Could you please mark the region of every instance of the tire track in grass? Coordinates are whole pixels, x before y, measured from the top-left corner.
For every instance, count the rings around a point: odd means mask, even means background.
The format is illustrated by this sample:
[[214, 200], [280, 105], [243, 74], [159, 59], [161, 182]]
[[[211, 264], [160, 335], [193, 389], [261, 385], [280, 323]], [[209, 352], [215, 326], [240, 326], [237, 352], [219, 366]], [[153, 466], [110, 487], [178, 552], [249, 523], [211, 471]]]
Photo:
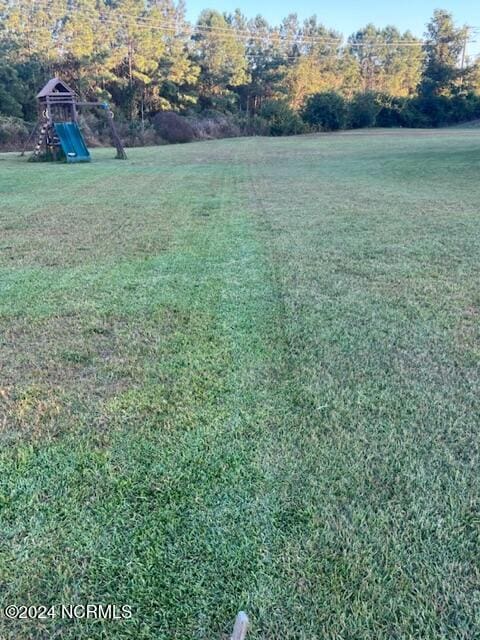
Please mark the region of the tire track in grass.
[[[273, 345], [268, 342], [274, 299], [243, 198], [241, 170], [231, 167], [226, 158], [220, 172], [205, 172], [211, 191], [219, 194], [214, 208], [201, 224], [194, 218], [175, 239], [174, 250], [164, 254], [155, 268], [163, 273], [161, 293], [149, 303], [149, 310], [160, 304], [189, 311], [189, 324], [177, 327], [164, 363], [158, 363], [158, 374], [172, 376], [176, 385], [163, 406], [164, 386], [153, 376], [143, 390], [126, 391], [105, 405], [104, 427], [109, 432], [68, 435], [44, 447], [41, 443], [3, 452], [2, 495], [8, 497], [3, 514], [10, 546], [5, 597], [16, 601], [77, 602], [94, 601], [131, 603], [136, 614], [130, 623], [70, 623], [58, 620], [50, 625], [2, 625], [7, 638], [51, 637], [52, 633], [77, 640], [94, 637], [151, 639], [217, 638], [228, 629], [238, 608], [270, 610], [270, 518], [263, 470], [258, 465], [263, 432], [271, 410], [269, 378]], [[116, 305], [109, 304], [109, 313], [117, 314]]]

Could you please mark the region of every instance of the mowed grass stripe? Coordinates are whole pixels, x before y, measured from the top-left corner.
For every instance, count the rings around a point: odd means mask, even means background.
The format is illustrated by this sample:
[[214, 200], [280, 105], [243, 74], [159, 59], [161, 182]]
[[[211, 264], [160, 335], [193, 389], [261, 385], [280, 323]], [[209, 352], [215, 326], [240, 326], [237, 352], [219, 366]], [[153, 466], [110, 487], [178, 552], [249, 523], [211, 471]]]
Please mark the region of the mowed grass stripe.
[[[268, 570], [270, 523], [263, 504], [266, 492], [264, 473], [255, 463], [261, 456], [264, 408], [259, 397], [258, 385], [266, 385], [261, 393], [268, 397], [272, 352], [265, 339], [276, 302], [238, 185], [242, 178], [226, 164], [220, 170], [206, 171], [190, 189], [207, 192], [211, 205], [181, 211], [179, 224], [173, 219], [175, 249], [144, 263], [118, 261], [107, 268], [87, 264], [75, 269], [76, 286], [60, 288], [66, 306], [43, 306], [46, 295], [29, 296], [30, 308], [22, 296], [14, 298], [14, 318], [6, 306], [6, 323], [30, 311], [43, 330], [59, 329], [63, 310], [66, 320], [77, 314], [69, 329], [82, 332], [83, 339], [57, 354], [54, 339], [33, 333], [31, 346], [41, 353], [37, 367], [46, 356], [37, 342], [51, 340], [53, 360], [66, 367], [80, 388], [69, 389], [70, 411], [65, 413], [59, 389], [70, 382], [47, 376], [33, 384], [8, 390], [7, 423], [18, 422], [20, 408], [27, 441], [3, 451], [2, 490], [8, 547], [4, 551], [5, 599], [42, 599], [50, 602], [99, 600], [131, 603], [136, 611], [134, 621], [112, 628], [106, 623], [101, 633], [114, 633], [116, 637], [219, 637], [241, 605], [250, 610], [267, 605], [271, 578], [264, 578]], [[123, 362], [125, 390], [109, 395], [107, 383], [119, 371], [106, 368], [92, 341], [116, 332], [116, 349], [134, 362]], [[86, 638], [99, 631], [99, 623], [72, 626], [57, 620], [53, 628], [64, 637]], [[53, 414], [54, 434], [50, 418], [29, 435], [27, 417], [33, 418], [53, 396], [61, 409]], [[9, 637], [50, 634], [53, 627], [3, 625]], [[125, 339], [140, 342], [142, 327], [152, 342], [143, 346], [144, 360], [124, 346]], [[90, 387], [82, 394], [83, 377], [96, 375], [105, 395]], [[141, 296], [126, 275], [133, 268], [140, 269], [137, 285], [149, 288]], [[155, 334], [155, 321], [166, 334], [161, 341]], [[6, 438], [19, 437], [16, 430]]]
[[[437, 142], [421, 150], [428, 163], [418, 166], [416, 154], [396, 158], [396, 172], [411, 177], [398, 183], [386, 176], [387, 192], [383, 184], [383, 165], [376, 164], [380, 180], [372, 179], [371, 168], [386, 151], [385, 141], [360, 150], [365, 163], [364, 174], [358, 173], [357, 145], [347, 140], [336, 145], [335, 153], [345, 150], [341, 177], [350, 176], [352, 190], [362, 195], [349, 201], [343, 191], [333, 197], [332, 166], [295, 158], [295, 174], [289, 181], [282, 141], [276, 143], [284, 163], [277, 189], [270, 189], [280, 170], [270, 162], [262, 144], [254, 145], [255, 169], [252, 174], [258, 201], [259, 229], [270, 252], [273, 273], [283, 300], [285, 334], [290, 365], [291, 411], [277, 437], [276, 474], [278, 521], [282, 523], [274, 556], [280, 559], [290, 588], [283, 605], [293, 613], [290, 631], [269, 624], [270, 637], [417, 637], [428, 638], [475, 637], [479, 623], [477, 606], [479, 521], [476, 507], [479, 409], [478, 256], [479, 227], [472, 189], [450, 209], [451, 192], [460, 193], [457, 182], [473, 183], [477, 165], [471, 163], [471, 149], [453, 139], [440, 151]], [[419, 194], [439, 203], [428, 211], [412, 209], [412, 200]], [[456, 167], [448, 183], [442, 176], [453, 155]], [[300, 202], [304, 205], [292, 211], [285, 202]], [[414, 179], [415, 167], [424, 180]]]
[[[62, 637], [219, 638], [239, 606], [247, 609], [253, 618], [252, 638], [473, 638], [477, 634], [478, 464], [478, 267], [474, 141], [453, 134], [448, 138], [396, 136], [234, 140], [172, 148], [133, 150], [128, 164], [118, 163], [118, 193], [98, 203], [107, 220], [119, 202], [128, 202], [131, 183], [144, 184], [145, 207], [118, 214], [133, 219], [114, 250], [98, 241], [80, 262], [45, 267], [43, 255], [30, 250], [27, 268], [53, 274], [47, 287], [31, 275], [24, 297], [18, 289], [22, 259], [5, 270], [17, 288], [4, 289], [2, 328], [20, 344], [22, 365], [6, 368], [9, 384], [6, 406], [15, 427], [6, 433], [1, 491], [8, 543], [0, 572], [7, 577], [7, 597], [131, 601], [138, 613], [133, 622], [116, 625], [56, 625]], [[157, 223], [169, 240], [160, 252], [154, 243], [141, 257], [137, 239], [150, 236]], [[28, 637], [34, 627], [4, 627], [11, 637]], [[1, 346], [0, 363], [13, 360], [7, 339]], [[62, 239], [45, 251], [63, 256]], [[87, 238], [82, 225], [71, 232]]]

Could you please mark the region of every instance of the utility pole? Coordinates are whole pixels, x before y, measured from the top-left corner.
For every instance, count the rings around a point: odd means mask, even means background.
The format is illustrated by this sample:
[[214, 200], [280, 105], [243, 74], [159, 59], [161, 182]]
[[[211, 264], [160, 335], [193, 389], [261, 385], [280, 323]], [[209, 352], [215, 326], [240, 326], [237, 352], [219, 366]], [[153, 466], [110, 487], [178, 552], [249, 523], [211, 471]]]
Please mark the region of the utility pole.
[[470, 33], [470, 27], [466, 26], [464, 28], [464, 40], [462, 49], [461, 60], [461, 69], [460, 82], [460, 86], [463, 86], [464, 82], [464, 71], [466, 59], [466, 53], [467, 43]]

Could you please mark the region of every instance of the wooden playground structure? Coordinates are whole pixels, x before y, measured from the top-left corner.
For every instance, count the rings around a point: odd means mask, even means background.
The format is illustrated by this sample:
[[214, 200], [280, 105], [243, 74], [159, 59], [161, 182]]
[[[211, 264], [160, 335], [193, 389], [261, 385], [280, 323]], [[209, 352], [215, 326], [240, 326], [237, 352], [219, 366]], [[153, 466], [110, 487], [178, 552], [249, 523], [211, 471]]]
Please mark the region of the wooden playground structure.
[[[38, 121], [27, 143], [26, 147], [37, 137], [31, 160], [65, 160], [70, 163], [91, 161], [90, 154], [78, 125], [78, 110], [84, 107], [93, 108], [98, 108], [105, 112], [110, 131], [111, 138], [116, 150], [116, 159], [127, 159], [125, 151], [115, 126], [113, 113], [107, 102], [83, 102], [78, 100], [74, 91], [63, 81], [59, 78], [51, 78], [37, 95], [38, 105]], [[27, 151], [25, 147], [22, 156]]]

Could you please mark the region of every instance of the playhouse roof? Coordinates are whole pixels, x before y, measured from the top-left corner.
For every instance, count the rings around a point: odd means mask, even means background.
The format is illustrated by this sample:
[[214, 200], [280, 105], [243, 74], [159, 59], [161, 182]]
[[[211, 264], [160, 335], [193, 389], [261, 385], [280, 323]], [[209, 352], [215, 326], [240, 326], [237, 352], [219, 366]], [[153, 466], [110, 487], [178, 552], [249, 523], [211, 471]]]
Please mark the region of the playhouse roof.
[[64, 82], [58, 78], [51, 78], [47, 83], [40, 92], [35, 96], [38, 98], [42, 98], [53, 95], [64, 94], [75, 95], [75, 92]]

